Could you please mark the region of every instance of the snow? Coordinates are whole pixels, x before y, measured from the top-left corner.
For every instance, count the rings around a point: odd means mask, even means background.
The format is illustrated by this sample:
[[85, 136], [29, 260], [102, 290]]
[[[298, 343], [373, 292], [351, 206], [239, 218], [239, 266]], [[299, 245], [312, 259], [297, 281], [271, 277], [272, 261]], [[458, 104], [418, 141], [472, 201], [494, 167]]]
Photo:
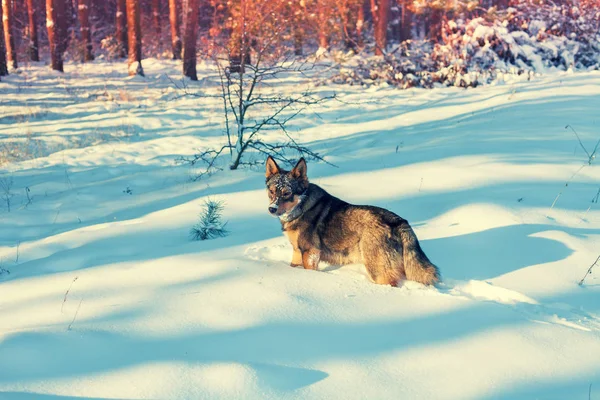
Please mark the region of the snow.
[[[590, 383], [593, 398], [600, 397], [600, 269], [587, 277], [584, 287], [577, 284], [600, 251], [600, 208], [591, 202], [600, 187], [600, 168], [587, 157], [567, 125], [574, 127], [589, 152], [599, 138], [600, 72], [550, 72], [546, 75], [466, 90], [457, 88], [415, 89], [333, 86], [340, 99], [292, 121], [292, 135], [338, 167], [308, 161], [308, 177], [345, 201], [386, 207], [410, 221], [426, 253], [440, 268], [444, 281], [437, 289], [408, 282], [398, 288], [371, 284], [362, 265], [321, 265], [319, 272], [288, 267], [293, 252], [277, 221], [269, 215], [263, 168], [221, 172], [193, 182], [194, 168], [173, 162], [177, 157], [222, 144], [221, 102], [213, 98], [180, 97], [172, 82], [181, 81], [180, 66], [175, 60], [143, 60], [146, 77], [127, 77], [126, 63], [66, 64], [64, 76], [34, 63], [0, 81], [0, 148], [11, 148], [27, 160], [1, 164], [0, 178], [13, 177], [12, 212], [0, 205], [0, 266], [11, 273], [0, 274], [0, 400], [84, 398], [171, 399], [386, 399], [409, 398], [452, 399], [548, 399], [587, 398]], [[223, 201], [229, 237], [200, 242], [189, 241], [188, 234], [206, 198]], [[198, 64], [199, 82], [185, 81], [190, 90], [218, 94], [216, 71], [208, 64]], [[310, 84], [289, 76], [276, 86], [292, 92]], [[313, 90], [329, 95], [332, 86], [318, 86]], [[279, 139], [278, 132], [265, 132], [264, 138]]]

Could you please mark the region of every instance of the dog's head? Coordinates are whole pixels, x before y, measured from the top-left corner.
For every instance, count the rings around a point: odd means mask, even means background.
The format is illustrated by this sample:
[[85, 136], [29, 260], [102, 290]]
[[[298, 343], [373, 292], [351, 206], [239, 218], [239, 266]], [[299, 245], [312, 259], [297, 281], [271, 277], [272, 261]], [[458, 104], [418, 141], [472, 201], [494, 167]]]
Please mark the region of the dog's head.
[[298, 217], [300, 212], [300, 203], [304, 200], [306, 191], [308, 187], [307, 168], [306, 161], [302, 157], [298, 162], [294, 168], [290, 171], [283, 170], [277, 164], [273, 158], [269, 156], [266, 163], [266, 184], [270, 205], [269, 203], [268, 209], [271, 215], [279, 217], [283, 221], [289, 221]]

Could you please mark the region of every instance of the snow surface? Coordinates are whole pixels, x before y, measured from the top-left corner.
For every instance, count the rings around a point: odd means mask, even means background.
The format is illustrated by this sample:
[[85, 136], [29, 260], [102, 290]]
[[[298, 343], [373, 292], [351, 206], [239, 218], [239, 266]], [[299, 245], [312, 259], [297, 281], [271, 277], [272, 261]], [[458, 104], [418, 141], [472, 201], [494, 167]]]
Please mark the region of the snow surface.
[[[225, 170], [198, 182], [189, 181], [195, 170], [173, 159], [222, 142], [221, 102], [210, 98], [181, 98], [172, 83], [181, 80], [177, 62], [143, 60], [146, 77], [126, 77], [126, 65], [97, 62], [87, 65], [66, 65], [64, 76], [39, 65], [27, 66], [0, 82], [0, 147], [28, 160], [3, 165], [0, 179], [12, 178], [12, 211], [0, 210], [0, 267], [11, 272], [0, 276], [0, 400], [89, 398], [96, 399], [399, 399], [583, 399], [600, 397], [600, 265], [581, 288], [577, 284], [600, 251], [600, 208], [591, 202], [600, 187], [600, 166], [583, 166], [588, 159], [567, 125], [573, 126], [590, 152], [599, 137], [600, 72], [558, 73], [532, 80], [472, 89], [399, 90], [334, 86], [341, 99], [294, 121], [294, 135], [339, 168], [308, 162], [310, 180], [348, 201], [388, 207], [412, 223], [425, 251], [440, 268], [445, 282], [436, 289], [409, 282], [399, 288], [371, 284], [362, 266], [321, 266], [319, 272], [290, 268], [291, 249], [276, 220], [268, 215], [263, 170]], [[188, 235], [207, 197], [224, 201], [229, 237], [202, 242], [190, 242]], [[215, 69], [199, 64], [200, 83], [186, 82], [190, 89], [208, 93], [214, 89]], [[286, 78], [277, 85], [278, 90], [300, 91], [309, 83]], [[329, 94], [329, 86], [314, 89]]]

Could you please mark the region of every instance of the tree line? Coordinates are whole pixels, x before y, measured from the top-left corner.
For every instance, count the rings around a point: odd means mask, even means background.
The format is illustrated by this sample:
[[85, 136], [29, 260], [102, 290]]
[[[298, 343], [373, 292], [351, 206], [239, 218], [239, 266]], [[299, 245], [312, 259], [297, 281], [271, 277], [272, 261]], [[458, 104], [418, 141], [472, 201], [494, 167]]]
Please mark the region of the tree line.
[[218, 0], [2, 0], [0, 11], [2, 15], [4, 35], [0, 35], [0, 76], [8, 74], [9, 68], [18, 69], [19, 58], [40, 62], [40, 51], [44, 49], [53, 70], [63, 71], [63, 60], [68, 49], [71, 58], [83, 62], [93, 61], [96, 50], [108, 42], [113, 43], [117, 58], [127, 58], [129, 75], [143, 75], [142, 58], [151, 46], [156, 53], [166, 48], [165, 41], [170, 42], [170, 56], [174, 59], [183, 59], [183, 74], [197, 80], [196, 59], [199, 52], [208, 55], [226, 52], [233, 70], [244, 64], [257, 47], [268, 48], [271, 54], [291, 53], [300, 56], [308, 51], [337, 49], [357, 52], [366, 48], [378, 55], [385, 54], [390, 43], [400, 43], [415, 37], [433, 41], [443, 41], [445, 22], [459, 14], [468, 13], [472, 16], [487, 13], [492, 9], [509, 7], [509, 0]]

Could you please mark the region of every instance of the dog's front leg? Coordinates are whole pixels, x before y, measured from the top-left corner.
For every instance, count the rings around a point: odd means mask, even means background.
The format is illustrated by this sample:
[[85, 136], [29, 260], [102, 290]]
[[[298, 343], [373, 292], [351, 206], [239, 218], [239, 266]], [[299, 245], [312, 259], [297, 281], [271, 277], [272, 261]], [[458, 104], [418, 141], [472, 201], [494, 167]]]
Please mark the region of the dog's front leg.
[[304, 251], [302, 254], [302, 260], [304, 268], [305, 269], [313, 270], [317, 270], [320, 259], [320, 251], [316, 249], [309, 249], [311, 250]]
[[303, 265], [303, 264], [302, 254], [299, 249], [295, 248], [294, 248], [293, 252], [292, 259], [290, 266], [293, 267], [298, 267]]

